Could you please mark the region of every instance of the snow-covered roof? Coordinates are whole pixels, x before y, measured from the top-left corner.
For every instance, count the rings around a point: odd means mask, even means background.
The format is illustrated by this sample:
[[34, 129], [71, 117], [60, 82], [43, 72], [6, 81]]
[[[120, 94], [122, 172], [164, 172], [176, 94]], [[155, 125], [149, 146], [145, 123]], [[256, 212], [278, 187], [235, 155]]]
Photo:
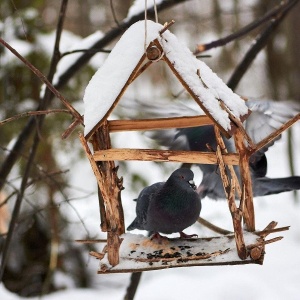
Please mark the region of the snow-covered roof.
[[[220, 107], [220, 98], [235, 117], [240, 118], [248, 113], [248, 109], [243, 100], [228, 87], [205, 63], [195, 58], [189, 49], [180, 42], [173, 33], [167, 30], [161, 36], [159, 32], [163, 29], [162, 25], [151, 21], [147, 21], [146, 47], [153, 41], [157, 39], [163, 49], [165, 55], [172, 64], [174, 68], [201, 102], [205, 109], [216, 122], [226, 131], [231, 130], [231, 121], [227, 112]], [[145, 51], [145, 21], [139, 21], [134, 24], [125, 32], [112, 51], [104, 63], [93, 76], [86, 88], [84, 96], [85, 112], [84, 118], [85, 130], [84, 134], [89, 137], [92, 132], [94, 131], [104, 118], [107, 118], [116, 104], [115, 101], [120, 95], [130, 76], [140, 61]]]

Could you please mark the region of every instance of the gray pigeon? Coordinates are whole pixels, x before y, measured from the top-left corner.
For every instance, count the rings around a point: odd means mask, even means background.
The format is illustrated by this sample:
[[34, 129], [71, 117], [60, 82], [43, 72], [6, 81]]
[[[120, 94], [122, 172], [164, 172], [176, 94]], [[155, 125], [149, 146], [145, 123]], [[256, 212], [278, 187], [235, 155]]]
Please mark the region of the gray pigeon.
[[166, 182], [159, 182], [144, 188], [139, 195], [137, 199], [136, 212], [136, 217], [132, 223], [128, 226], [127, 230], [139, 229], [140, 230], [146, 230], [155, 234], [151, 237], [155, 236], [160, 237], [159, 233], [170, 234], [179, 232], [181, 238], [189, 238], [196, 235], [187, 235], [182, 231], [196, 222], [199, 216], [201, 209], [201, 202], [199, 196], [195, 190], [196, 188], [193, 180], [194, 176], [193, 172], [187, 168], [180, 168], [173, 172]]
[[[246, 103], [248, 107], [253, 111], [245, 123], [245, 129], [254, 142], [257, 143], [277, 129], [300, 111], [299, 105], [291, 102], [276, 102], [268, 100], [259, 100], [249, 99]], [[209, 144], [212, 149], [216, 149], [216, 143], [213, 126], [208, 125], [200, 127], [154, 131], [149, 134], [150, 137], [162, 145], [175, 150], [209, 151], [206, 145]], [[267, 169], [267, 159], [264, 153], [275, 143], [273, 142], [251, 156], [250, 161], [250, 169], [252, 178], [253, 196], [262, 196], [275, 194], [287, 191], [300, 190], [300, 176], [294, 176], [283, 178], [272, 178], [266, 177]], [[144, 112], [149, 117], [161, 117], [188, 116], [199, 115], [199, 105], [192, 108], [178, 102], [172, 101], [167, 107], [167, 114], [161, 107], [166, 106], [165, 102], [145, 104], [136, 102], [134, 107], [139, 107], [140, 112]], [[220, 175], [215, 165], [198, 164], [203, 174], [203, 178], [198, 189], [201, 199], [207, 196], [212, 199], [224, 199], [225, 195]], [[223, 138], [229, 152], [235, 152], [235, 146], [233, 138], [229, 139]], [[239, 168], [235, 167], [236, 174], [240, 177]]]

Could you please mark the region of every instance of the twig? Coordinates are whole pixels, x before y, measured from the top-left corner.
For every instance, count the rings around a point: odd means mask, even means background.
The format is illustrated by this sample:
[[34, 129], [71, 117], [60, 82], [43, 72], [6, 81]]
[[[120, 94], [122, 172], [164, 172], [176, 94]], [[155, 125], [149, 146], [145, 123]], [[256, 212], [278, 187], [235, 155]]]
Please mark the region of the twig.
[[263, 239], [254, 244], [251, 244], [247, 246], [248, 251], [249, 250], [254, 248], [258, 246], [262, 246], [272, 243], [279, 241], [284, 238], [282, 237], [284, 236], [278, 236], [280, 237], [276, 237], [268, 240], [263, 240]]
[[251, 48], [248, 51], [241, 62], [235, 70], [231, 77], [227, 83], [230, 88], [234, 90], [237, 86], [243, 76], [246, 72], [253, 61], [257, 55], [265, 46], [272, 33], [274, 32], [290, 10], [297, 4], [299, 0], [292, 0], [294, 1], [289, 1], [285, 3], [285, 5], [282, 10], [282, 13], [272, 20], [270, 25], [268, 25], [266, 29], [257, 37], [255, 42]]
[[[43, 123], [44, 115], [37, 116], [36, 124], [36, 128], [37, 128], [30, 151], [29, 159], [26, 164], [20, 188], [20, 191], [18, 195], [13, 209], [12, 216], [8, 231], [7, 237], [4, 244], [0, 269], [0, 282], [2, 282], [5, 267], [7, 262], [8, 256], [13, 234], [15, 229], [17, 219], [19, 215], [20, 210], [24, 194], [33, 164], [39, 143], [40, 139], [38, 133]], [[58, 24], [56, 32], [56, 37], [54, 50], [49, 72], [48, 76], [49, 80], [37, 69], [14, 49], [4, 41], [0, 37], [0, 42], [5, 46], [13, 53], [27, 66], [47, 85], [49, 89], [59, 96], [64, 100], [67, 105], [68, 103], [63, 97], [53, 86], [50, 82], [53, 78], [56, 67], [59, 60], [59, 43], [63, 26], [63, 23], [68, 0], [62, 0]], [[43, 109], [47, 104], [50, 93], [46, 90], [43, 101], [39, 106]], [[71, 109], [71, 111], [76, 118], [76, 113], [81, 117], [79, 113], [71, 106], [69, 105], [68, 109]], [[24, 147], [21, 144], [20, 147]], [[0, 181], [0, 186], [2, 183]]]
[[90, 251], [89, 254], [94, 257], [101, 260], [106, 255], [104, 253], [100, 253], [95, 251]]
[[[45, 173], [44, 177], [43, 175], [32, 178], [30, 181], [27, 182], [27, 187], [28, 187], [41, 180], [45, 180], [45, 178], [52, 178], [55, 176], [63, 174], [67, 172], [68, 170], [66, 171], [58, 171], [49, 173]], [[9, 195], [1, 202], [0, 203], [0, 207], [8, 203], [9, 199], [13, 197], [15, 195], [19, 193], [19, 191], [11, 182], [7, 182], [7, 183], [14, 191]], [[41, 168], [37, 167], [38, 170], [41, 170], [39, 169]]]
[[300, 113], [299, 113], [296, 115], [284, 124], [281, 126], [275, 131], [274, 131], [262, 140], [256, 144], [254, 148], [251, 151], [251, 152], [258, 151], [265, 146], [271, 142], [277, 137], [284, 131], [286, 130], [295, 123], [300, 120]]
[[73, 132], [76, 128], [77, 126], [81, 124], [79, 120], [77, 119], [75, 119], [69, 126], [62, 135], [62, 139], [64, 139], [68, 138], [71, 133], [73, 133]]
[[223, 46], [231, 42], [244, 36], [264, 23], [277, 16], [281, 13], [284, 8], [286, 4], [283, 0], [279, 5], [276, 6], [271, 10], [261, 17], [252, 22], [241, 29], [223, 38], [213, 41], [209, 43], [197, 45], [197, 47], [195, 51], [194, 50], [194, 55], [196, 55], [202, 52], [210, 50], [210, 49]]
[[20, 210], [23, 197], [27, 184], [27, 183], [31, 169], [35, 156], [36, 151], [38, 146], [38, 141], [37, 143], [38, 138], [36, 134], [31, 150], [28, 161], [27, 162], [22, 180], [19, 193], [16, 200], [12, 214], [11, 221], [10, 221], [8, 233], [4, 244], [0, 269], [0, 282], [2, 282], [2, 279], [4, 272], [5, 267], [7, 262], [10, 246], [15, 228], [16, 222], [19, 215]]
[[22, 27], [25, 39], [28, 41], [28, 38], [25, 25], [24, 26], [24, 21], [21, 14], [20, 13], [17, 7], [16, 6], [15, 2], [12, 0], [10, 1], [12, 5], [19, 17], [21, 21], [22, 25]]
[[272, 233], [278, 232], [285, 231], [289, 230], [290, 226], [284, 226], [286, 227], [281, 227], [268, 230], [257, 231], [253, 232], [259, 236], [266, 236]]
[[161, 35], [172, 26], [175, 22], [176, 21], [172, 20], [171, 21], [164, 25], [163, 29], [160, 30], [159, 33]]
[[94, 48], [96, 49], [78, 49], [70, 51], [68, 51], [61, 53], [61, 58], [65, 56], [77, 53], [86, 52], [93, 53], [93, 54], [101, 52], [102, 53], [109, 53], [112, 51], [108, 49], [98, 49]]
[[52, 91], [55, 96], [61, 100], [61, 101], [74, 117], [80, 120], [82, 120], [81, 116], [75, 109], [63, 96], [51, 83], [45, 75], [43, 74], [35, 67], [25, 58], [17, 51], [1, 38], [0, 39], [0, 43], [2, 44], [9, 50], [27, 66], [41, 81], [45, 83], [48, 88]]
[[228, 234], [232, 234], [233, 232], [219, 227], [213, 224], [201, 217], [199, 217], [197, 221], [202, 225], [215, 232], [219, 234], [227, 235]]
[[[124, 32], [126, 29], [137, 21], [144, 19], [144, 11], [138, 14], [133, 16], [128, 20], [127, 19], [120, 23], [120, 27], [114, 28], [109, 31], [85, 52], [60, 76], [58, 82], [55, 86], [57, 90], [65, 86], [75, 73], [79, 70], [92, 58], [95, 53], [92, 49], [101, 49], [107, 45]], [[30, 118], [19, 135], [9, 155], [5, 159], [0, 168], [0, 190], [2, 189], [8, 175], [21, 153], [24, 146], [35, 128], [36, 121], [35, 118]], [[164, 0], [156, 7], [160, 11], [190, 0]], [[39, 110], [46, 109], [54, 94], [49, 93], [47, 97], [47, 101], [39, 101], [45, 106], [37, 108]], [[153, 8], [148, 8], [148, 15], [154, 15], [154, 11]], [[54, 68], [50, 68], [48, 78], [50, 78], [51, 71], [54, 75]], [[58, 50], [54, 52], [59, 54], [58, 47], [54, 47]], [[62, 57], [59, 55], [55, 55], [55, 57]], [[52, 62], [50, 66], [54, 65]], [[61, 25], [57, 26], [61, 28]]]
[[0, 126], [1, 126], [9, 122], [14, 121], [21, 118], [31, 116], [40, 115], [44, 115], [52, 113], [66, 113], [70, 114], [70, 111], [66, 109], [50, 109], [52, 110], [38, 111], [31, 111], [18, 114], [12, 117], [6, 119], [2, 121], [0, 121]]
[[[134, 15], [129, 19], [125, 19], [124, 21], [120, 22], [119, 27], [113, 28], [108, 32], [99, 40], [89, 48], [92, 49], [96, 48], [101, 49], [107, 45], [111, 42], [121, 34], [128, 28], [133, 24], [138, 21], [144, 19], [144, 10], [141, 13]], [[57, 84], [55, 87], [59, 89], [66, 84], [71, 77], [82, 67], [90, 60], [94, 53], [90, 53], [86, 52], [79, 58], [75, 61], [73, 65], [69, 68], [61, 75]], [[190, 1], [191, 0], [164, 0], [159, 4], [157, 6], [157, 10], [160, 11], [165, 10], [179, 4]], [[147, 11], [148, 16], [154, 16], [154, 7], [150, 7]]]
[[113, 0], [110, 0], [110, 6], [113, 17], [114, 20], [118, 27], [121, 25], [119, 23], [116, 16], [115, 11], [113, 4]]
[[83, 244], [87, 244], [102, 243], [106, 243], [107, 241], [107, 239], [92, 239], [94, 240], [86, 239], [82, 240], [78, 239], [79, 240], [75, 240], [75, 242]]

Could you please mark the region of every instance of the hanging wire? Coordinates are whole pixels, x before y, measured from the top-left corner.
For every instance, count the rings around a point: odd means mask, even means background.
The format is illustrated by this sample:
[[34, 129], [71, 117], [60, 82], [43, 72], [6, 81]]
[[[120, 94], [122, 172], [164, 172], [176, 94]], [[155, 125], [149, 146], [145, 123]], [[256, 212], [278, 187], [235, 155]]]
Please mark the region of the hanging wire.
[[[144, 15], [145, 23], [145, 32], [144, 49], [146, 53], [147, 43], [147, 8], [148, 10], [147, 0], [145, 0], [145, 17]], [[155, 15], [155, 22], [158, 23], [158, 16], [156, 2], [157, 1], [153, 0], [154, 9]]]
[[153, 0], [154, 4], [155, 19], [155, 22], [158, 23], [158, 15], [157, 11], [156, 0]]
[[144, 50], [146, 53], [147, 43], [147, 0], [145, 0], [145, 18], [144, 16], [145, 20], [145, 35], [144, 46]]

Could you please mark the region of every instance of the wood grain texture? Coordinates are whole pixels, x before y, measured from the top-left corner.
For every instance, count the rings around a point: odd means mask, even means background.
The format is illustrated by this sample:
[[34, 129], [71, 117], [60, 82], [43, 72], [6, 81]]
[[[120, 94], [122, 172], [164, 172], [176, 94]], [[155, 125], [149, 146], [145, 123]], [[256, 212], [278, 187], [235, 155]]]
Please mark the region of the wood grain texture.
[[186, 128], [213, 124], [213, 121], [208, 117], [204, 115], [198, 116], [187, 116], [181, 117], [163, 118], [147, 119], [125, 120], [108, 120], [109, 132], [130, 131], [158, 130], [174, 128]]
[[[169, 162], [173, 162], [210, 164], [217, 164], [217, 157], [215, 153], [211, 152], [187, 151], [164, 150], [150, 149], [135, 149], [123, 148], [121, 149], [111, 149], [96, 151], [93, 156], [96, 161], [108, 161], [112, 160], [121, 161], [131, 160], [146, 161]], [[229, 154], [224, 154], [223, 159], [226, 164], [233, 165], [239, 165], [239, 155], [235, 153], [231, 153]]]

